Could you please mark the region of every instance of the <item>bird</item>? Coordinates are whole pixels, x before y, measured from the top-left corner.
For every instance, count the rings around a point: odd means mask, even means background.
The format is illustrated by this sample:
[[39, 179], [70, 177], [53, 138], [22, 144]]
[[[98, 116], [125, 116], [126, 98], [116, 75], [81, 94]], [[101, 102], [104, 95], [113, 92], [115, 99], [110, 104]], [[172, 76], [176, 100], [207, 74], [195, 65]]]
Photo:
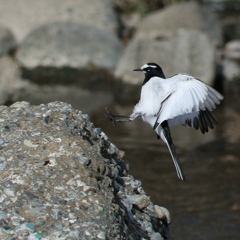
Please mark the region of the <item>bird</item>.
[[167, 78], [165, 76], [161, 67], [157, 63], [150, 62], [132, 71], [144, 72], [145, 77], [143, 81], [139, 102], [134, 107], [132, 113], [128, 116], [117, 115], [113, 114], [106, 108], [106, 116], [115, 124], [120, 121], [132, 121], [138, 117], [139, 117], [151, 127], [157, 134], [157, 139], [161, 138], [166, 143], [173, 161], [179, 179], [185, 181], [185, 177], [171, 136], [170, 127], [180, 125], [193, 128], [197, 130], [200, 129], [203, 134], [214, 127], [217, 123], [211, 113], [221, 101], [223, 97], [219, 92], [204, 82], [194, 77], [184, 73], [180, 73]]

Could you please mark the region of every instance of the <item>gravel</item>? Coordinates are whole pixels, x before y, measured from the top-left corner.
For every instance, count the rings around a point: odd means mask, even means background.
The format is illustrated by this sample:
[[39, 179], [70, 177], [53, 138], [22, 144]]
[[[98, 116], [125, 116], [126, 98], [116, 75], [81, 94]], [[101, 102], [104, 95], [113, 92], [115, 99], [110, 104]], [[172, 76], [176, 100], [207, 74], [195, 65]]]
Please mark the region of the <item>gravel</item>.
[[169, 238], [168, 224], [170, 223], [170, 217], [167, 209], [154, 205], [146, 195], [139, 180], [135, 180], [128, 172], [128, 165], [122, 158], [124, 153], [109, 141], [105, 133], [99, 128], [95, 128], [88, 115], [72, 108], [69, 104], [61, 102], [53, 102], [32, 107], [28, 102], [17, 102], [9, 107], [0, 105], [0, 223], [0, 239], [26, 239], [31, 240], [40, 239], [44, 240], [67, 239], [154, 239], [158, 240]]

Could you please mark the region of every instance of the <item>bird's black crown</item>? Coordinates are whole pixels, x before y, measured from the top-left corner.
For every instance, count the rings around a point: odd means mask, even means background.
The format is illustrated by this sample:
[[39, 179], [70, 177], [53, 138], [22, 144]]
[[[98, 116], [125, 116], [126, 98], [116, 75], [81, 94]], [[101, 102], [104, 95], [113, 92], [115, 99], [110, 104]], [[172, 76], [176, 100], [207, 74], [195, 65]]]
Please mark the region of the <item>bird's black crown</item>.
[[140, 71], [144, 72], [145, 76], [145, 78], [143, 84], [143, 85], [147, 82], [153, 77], [156, 77], [165, 78], [165, 76], [163, 72], [161, 67], [158, 64], [150, 62], [151, 63], [148, 63], [142, 66], [141, 68], [135, 69], [135, 71]]

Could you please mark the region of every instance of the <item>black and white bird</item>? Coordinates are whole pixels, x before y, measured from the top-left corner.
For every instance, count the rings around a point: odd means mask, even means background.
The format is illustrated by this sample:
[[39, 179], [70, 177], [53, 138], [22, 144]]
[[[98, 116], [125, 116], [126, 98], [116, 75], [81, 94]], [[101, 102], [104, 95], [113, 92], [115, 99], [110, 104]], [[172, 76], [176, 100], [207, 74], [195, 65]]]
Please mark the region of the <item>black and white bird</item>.
[[171, 136], [169, 127], [181, 124], [184, 126], [200, 129], [202, 133], [207, 133], [209, 128], [213, 128], [216, 123], [216, 121], [210, 112], [213, 111], [223, 98], [221, 94], [205, 83], [187, 74], [178, 74], [168, 78], [166, 78], [160, 66], [155, 63], [147, 63], [141, 67], [132, 71], [142, 71], [146, 75], [141, 89], [140, 101], [135, 106], [131, 115], [129, 116], [123, 116], [115, 115], [106, 109], [108, 118], [114, 123], [118, 121], [133, 121], [135, 118], [139, 117], [148, 124], [156, 131], [158, 138], [161, 138], [167, 145], [174, 163], [178, 177], [182, 180], [186, 180], [185, 179]]

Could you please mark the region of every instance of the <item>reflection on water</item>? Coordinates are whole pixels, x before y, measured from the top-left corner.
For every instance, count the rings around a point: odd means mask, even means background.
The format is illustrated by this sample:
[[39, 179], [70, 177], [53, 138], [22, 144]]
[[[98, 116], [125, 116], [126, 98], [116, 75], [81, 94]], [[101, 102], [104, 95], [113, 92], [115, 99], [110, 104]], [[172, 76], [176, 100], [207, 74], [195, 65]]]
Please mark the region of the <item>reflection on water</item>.
[[[214, 115], [218, 121], [217, 127], [208, 133], [203, 135], [197, 131], [183, 127], [178, 127], [172, 128], [172, 136], [184, 170], [187, 181], [185, 182], [178, 180], [170, 155], [166, 146], [161, 140], [157, 140], [156, 135], [148, 126], [139, 119], [131, 123], [119, 123], [115, 128], [104, 116], [104, 108], [100, 109], [95, 115], [91, 115], [91, 119], [94, 123], [96, 127], [101, 127], [108, 136], [110, 140], [120, 149], [126, 152], [124, 158], [130, 165], [130, 173], [136, 178], [142, 181], [143, 187], [154, 203], [168, 208], [171, 214], [172, 222], [171, 230], [172, 234], [172, 239], [185, 240], [202, 240], [211, 239], [223, 240], [227, 239], [235, 240], [239, 239], [240, 233], [240, 147], [240, 100], [225, 98], [224, 103], [215, 111]], [[119, 114], [130, 114], [133, 106], [125, 107], [114, 104], [108, 108]], [[228, 100], [231, 104], [229, 108]]]

